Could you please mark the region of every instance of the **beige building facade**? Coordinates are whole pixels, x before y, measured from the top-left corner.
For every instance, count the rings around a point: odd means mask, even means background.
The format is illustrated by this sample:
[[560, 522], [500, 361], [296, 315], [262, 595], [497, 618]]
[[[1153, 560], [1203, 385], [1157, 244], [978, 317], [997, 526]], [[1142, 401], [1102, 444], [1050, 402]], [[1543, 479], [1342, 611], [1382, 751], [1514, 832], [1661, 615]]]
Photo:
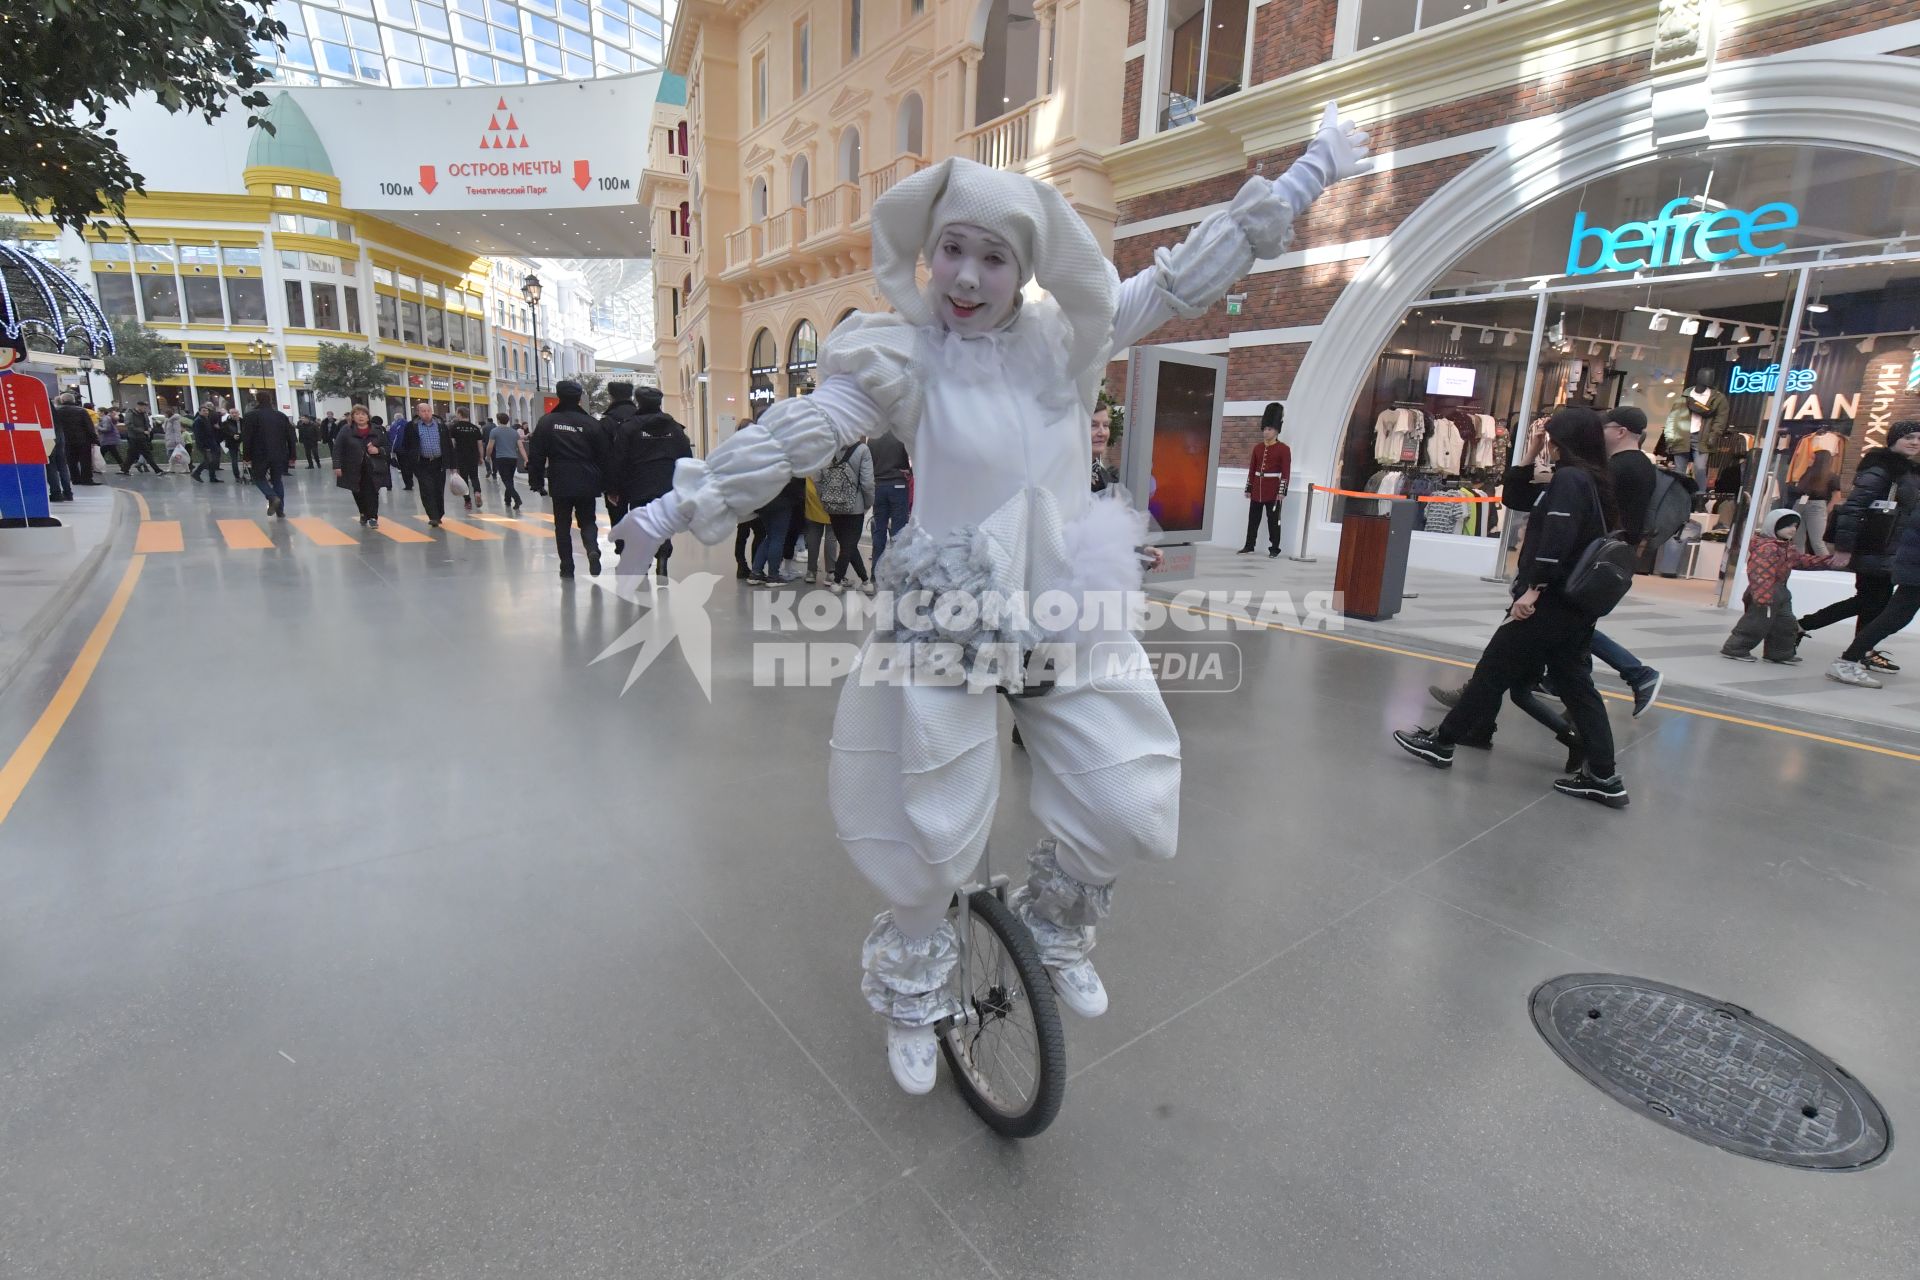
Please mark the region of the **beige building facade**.
[[904, 177], [955, 154], [1055, 182], [1108, 244], [1118, 211], [1101, 155], [1122, 142], [1118, 69], [1125, 53], [1126, 8], [1116, 0], [990, 0], [784, 0], [780, 3], [696, 3], [681, 8], [668, 54], [669, 69], [684, 85], [665, 88], [657, 108], [643, 199], [650, 205], [656, 269], [658, 360], [669, 408], [686, 422], [703, 452], [776, 400], [808, 389], [820, 345], [834, 325], [854, 310], [885, 308], [873, 285], [868, 215], [875, 199]]

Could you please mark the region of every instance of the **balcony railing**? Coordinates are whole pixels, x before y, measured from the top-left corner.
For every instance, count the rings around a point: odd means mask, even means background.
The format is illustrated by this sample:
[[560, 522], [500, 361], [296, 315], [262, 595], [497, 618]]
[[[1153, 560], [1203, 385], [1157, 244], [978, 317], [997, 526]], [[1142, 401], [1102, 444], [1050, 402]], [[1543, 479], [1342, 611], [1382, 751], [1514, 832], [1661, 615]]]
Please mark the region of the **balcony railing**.
[[838, 232], [850, 231], [858, 220], [862, 208], [861, 189], [853, 183], [844, 183], [809, 199], [806, 205], [806, 239], [810, 241], [820, 239]]
[[973, 159], [982, 164], [1003, 169], [1017, 168], [1025, 164], [1035, 151], [1036, 121], [1042, 109], [1051, 103], [1051, 97], [1044, 97], [1030, 102], [961, 135], [962, 151], [970, 146]]
[[730, 232], [726, 237], [726, 272], [732, 272], [749, 266], [755, 258], [760, 256], [762, 226], [756, 225]]
[[899, 182], [926, 167], [927, 162], [912, 154], [902, 156], [880, 169], [865, 174], [863, 180], [866, 206], [869, 210], [880, 196]]
[[787, 253], [793, 247], [806, 239], [807, 211], [803, 206], [796, 206], [769, 218], [765, 225], [765, 257], [771, 257]]

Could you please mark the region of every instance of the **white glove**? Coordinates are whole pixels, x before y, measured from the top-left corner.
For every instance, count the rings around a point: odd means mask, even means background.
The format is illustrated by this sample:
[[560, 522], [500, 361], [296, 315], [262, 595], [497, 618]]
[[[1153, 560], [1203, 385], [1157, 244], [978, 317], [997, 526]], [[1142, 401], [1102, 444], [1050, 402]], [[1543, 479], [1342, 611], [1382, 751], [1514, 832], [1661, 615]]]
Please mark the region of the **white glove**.
[[1317, 134], [1304, 155], [1274, 182], [1275, 192], [1299, 215], [1332, 183], [1369, 171], [1372, 163], [1368, 156], [1369, 135], [1351, 122], [1340, 118], [1337, 103], [1329, 103], [1325, 108]]
[[671, 492], [631, 511], [613, 526], [612, 539], [625, 543], [616, 571], [619, 576], [651, 573], [654, 558], [661, 546], [676, 533], [685, 532], [691, 527], [689, 519], [681, 512], [678, 496]]

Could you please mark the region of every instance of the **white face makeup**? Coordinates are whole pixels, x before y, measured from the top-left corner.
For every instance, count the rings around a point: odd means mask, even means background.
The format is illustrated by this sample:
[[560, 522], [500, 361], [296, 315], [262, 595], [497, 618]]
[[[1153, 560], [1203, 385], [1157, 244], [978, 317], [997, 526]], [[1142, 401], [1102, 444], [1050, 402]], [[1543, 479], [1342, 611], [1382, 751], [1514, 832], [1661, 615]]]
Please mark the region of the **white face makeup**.
[[932, 291], [936, 313], [949, 329], [964, 336], [991, 333], [1011, 316], [1021, 284], [1019, 268], [1008, 244], [983, 229], [965, 224], [954, 224], [944, 228], [936, 243], [931, 265]]

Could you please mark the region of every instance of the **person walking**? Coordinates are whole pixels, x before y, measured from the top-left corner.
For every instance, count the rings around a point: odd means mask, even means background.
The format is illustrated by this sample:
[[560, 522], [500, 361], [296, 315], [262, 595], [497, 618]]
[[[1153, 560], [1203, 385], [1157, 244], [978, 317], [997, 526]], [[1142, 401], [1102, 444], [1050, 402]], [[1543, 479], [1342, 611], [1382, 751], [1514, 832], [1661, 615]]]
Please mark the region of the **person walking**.
[[421, 505], [431, 527], [440, 528], [444, 514], [445, 486], [448, 464], [452, 451], [452, 439], [433, 410], [431, 401], [421, 400], [416, 402], [413, 415], [402, 425], [400, 445], [395, 456], [400, 462], [404, 478], [409, 471], [418, 487]]
[[242, 473], [243, 455], [243, 443], [240, 416], [230, 407], [225, 409], [220, 418], [219, 437], [228, 452], [231, 472], [237, 483]]
[[[1648, 416], [1637, 407], [1623, 406], [1609, 411], [1602, 420], [1607, 453], [1607, 467], [1624, 539], [1637, 548], [1646, 537], [1648, 513], [1654, 492], [1657, 469], [1642, 447]], [[1636, 719], [1655, 704], [1663, 681], [1662, 673], [1640, 661], [1616, 641], [1596, 629], [1591, 644], [1593, 658], [1613, 668], [1633, 693], [1633, 715]]]
[[1764, 659], [1772, 664], [1789, 665], [1801, 663], [1797, 650], [1801, 634], [1794, 621], [1789, 581], [1792, 571], [1830, 567], [1833, 557], [1828, 554], [1814, 555], [1798, 548], [1803, 518], [1787, 507], [1769, 511], [1750, 539], [1745, 562], [1747, 588], [1743, 598], [1744, 613], [1721, 648], [1721, 655], [1735, 661], [1756, 662], [1753, 650], [1764, 642]]
[[297, 445], [296, 429], [290, 419], [278, 409], [273, 390], [263, 389], [257, 392], [255, 405], [241, 421], [239, 427], [242, 455], [251, 465], [253, 482], [267, 501], [269, 516], [285, 518], [284, 479], [296, 455]]
[[526, 450], [523, 438], [511, 424], [507, 414], [501, 413], [495, 418], [495, 424], [489, 433], [486, 449], [489, 464], [502, 485], [504, 505], [508, 511], [520, 510], [524, 504], [514, 484], [515, 472], [526, 464]]
[[167, 471], [169, 475], [176, 474], [179, 467], [191, 467], [191, 461], [186, 449], [190, 419], [180, 411], [178, 401], [170, 402], [162, 426], [163, 443], [167, 457]]
[[453, 465], [466, 483], [467, 491], [463, 498], [466, 510], [483, 509], [484, 501], [481, 479], [481, 462], [487, 434], [485, 429], [470, 421], [464, 411], [456, 411], [457, 417], [448, 429], [453, 442], [452, 449]]
[[[1902, 507], [1895, 498], [1892, 513], [1893, 532], [1886, 542], [1891, 593], [1885, 606], [1856, 635], [1826, 675], [1836, 682], [1863, 688], [1881, 688], [1883, 683], [1870, 672], [1866, 662], [1882, 643], [1908, 626], [1920, 611], [1920, 503]], [[1914, 446], [1904, 443], [1920, 432], [1920, 420], [1900, 420], [1888, 429], [1888, 439], [1899, 444], [1901, 453], [1907, 454]], [[1889, 659], [1876, 669], [1886, 672], [1896, 669]]]
[[863, 439], [847, 446], [834, 456], [817, 480], [822, 505], [829, 515], [838, 550], [830, 587], [834, 591], [844, 590], [846, 570], [851, 566], [866, 591], [871, 595], [873, 586], [858, 546], [865, 513], [871, 506], [876, 493], [872, 457], [867, 442]]
[[[608, 388], [614, 399], [602, 420], [606, 431], [611, 464], [608, 510], [610, 523], [615, 523], [632, 509], [672, 491], [673, 471], [679, 460], [693, 456], [690, 440], [682, 425], [662, 409], [662, 392], [656, 387], [640, 387], [631, 412], [619, 412], [622, 393], [631, 391], [630, 383], [615, 382]], [[652, 570], [664, 578], [673, 548], [671, 538], [663, 542], [653, 561]], [[615, 541], [616, 553], [624, 551], [624, 541]]]
[[[405, 492], [413, 492], [415, 478], [412, 461], [407, 457], [402, 447], [407, 424], [405, 420], [397, 420], [385, 426], [389, 444], [388, 456], [401, 475]], [[382, 425], [380, 418], [373, 418], [374, 425]]]
[[1281, 549], [1280, 523], [1282, 503], [1290, 483], [1291, 455], [1289, 446], [1280, 442], [1285, 410], [1278, 402], [1269, 402], [1262, 415], [1262, 440], [1253, 447], [1249, 463], [1248, 481], [1244, 491], [1250, 502], [1245, 541], [1238, 554], [1251, 554], [1256, 548], [1260, 524], [1264, 516], [1268, 536], [1270, 558], [1279, 557]]
[[528, 486], [537, 496], [547, 496], [545, 462], [543, 458], [536, 458], [531, 449], [531, 433], [524, 422], [516, 424], [524, 441], [528, 444], [526, 476]]
[[332, 444], [333, 471], [337, 486], [353, 492], [362, 526], [377, 527], [381, 490], [391, 487], [390, 474], [391, 451], [384, 431], [374, 423], [365, 405], [354, 405]]
[[[1546, 668], [1570, 716], [1587, 759], [1583, 768], [1554, 782], [1556, 791], [1621, 809], [1629, 804], [1628, 792], [1616, 771], [1612, 733], [1604, 705], [1592, 681], [1590, 645], [1595, 621], [1560, 594], [1569, 574], [1586, 548], [1619, 524], [1606, 463], [1604, 431], [1599, 415], [1583, 407], [1566, 407], [1530, 433], [1525, 460], [1505, 473], [1502, 502], [1530, 513], [1523, 536], [1510, 615], [1486, 647], [1457, 704], [1435, 729], [1395, 730], [1392, 737], [1401, 748], [1438, 769], [1452, 766], [1455, 745], [1490, 722], [1503, 695]], [[1532, 475], [1536, 461], [1545, 456], [1553, 465], [1551, 478], [1542, 485]]]
[[50, 502], [69, 502], [73, 500], [72, 479], [65, 446], [65, 433], [55, 421], [41, 426], [42, 439], [47, 458], [45, 468]]
[[100, 414], [96, 430], [103, 461], [121, 468], [123, 475], [131, 465], [131, 454], [123, 454], [124, 437], [120, 431], [117, 417], [111, 408]]
[[[889, 430], [868, 440], [874, 475], [873, 527], [872, 532], [873, 548], [872, 565], [875, 572], [890, 540], [903, 529], [911, 515], [911, 463], [908, 449], [893, 431]], [[1096, 449], [1095, 458], [1104, 450]]]
[[155, 474], [160, 474], [160, 469], [151, 459], [152, 437], [152, 423], [145, 401], [136, 403], [126, 418], [127, 452], [122, 469], [122, 475], [130, 475], [134, 468], [140, 467]]
[[789, 531], [804, 513], [805, 481], [796, 475], [758, 512], [764, 524], [764, 535], [755, 547], [749, 584], [759, 586], [779, 586], [792, 581], [783, 571], [784, 549]]
[[191, 423], [191, 435], [193, 444], [198, 456], [190, 476], [200, 482], [203, 471], [212, 483], [220, 483], [221, 448], [219, 436], [219, 416], [214, 404], [208, 400]]
[[54, 426], [60, 437], [65, 453], [70, 484], [74, 486], [97, 484], [93, 476], [92, 456], [96, 441], [94, 421], [71, 392], [59, 396], [52, 414]]
[[[1855, 618], [1855, 635], [1873, 623], [1886, 608], [1894, 592], [1892, 573], [1895, 536], [1909, 513], [1920, 507], [1920, 422], [1905, 419], [1890, 426], [1885, 445], [1862, 453], [1846, 501], [1833, 506], [1829, 529], [1837, 567], [1852, 568], [1855, 586], [1853, 596], [1798, 619], [1801, 637], [1846, 618]], [[1859, 664], [1868, 673], [1897, 673], [1900, 669], [1884, 651], [1869, 650]], [[1843, 683], [1854, 682], [1849, 672]]]
[[315, 469], [319, 467], [318, 449], [322, 426], [309, 415], [302, 414], [296, 426], [298, 439], [305, 456], [308, 469]]
[[578, 524], [590, 574], [598, 576], [601, 566], [596, 527], [596, 499], [607, 490], [608, 452], [604, 428], [581, 405], [584, 390], [578, 382], [566, 378], [555, 384], [556, 410], [540, 418], [534, 429], [528, 451], [529, 468], [541, 467], [549, 490], [562, 580], [574, 578], [573, 525]]

